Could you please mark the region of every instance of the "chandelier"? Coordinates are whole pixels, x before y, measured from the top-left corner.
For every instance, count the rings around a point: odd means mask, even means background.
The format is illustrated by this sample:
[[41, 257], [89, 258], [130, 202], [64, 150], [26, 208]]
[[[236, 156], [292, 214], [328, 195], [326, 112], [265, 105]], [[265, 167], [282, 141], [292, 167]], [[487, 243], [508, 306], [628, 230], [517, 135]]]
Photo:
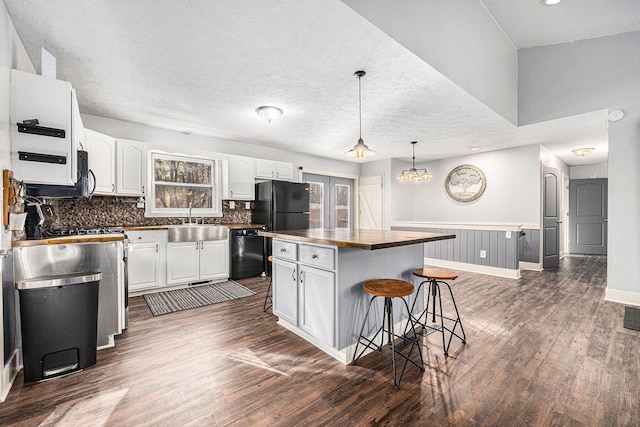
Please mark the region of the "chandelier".
[[421, 181], [428, 181], [431, 177], [425, 168], [416, 169], [415, 164], [415, 146], [417, 143], [417, 141], [412, 141], [411, 143], [413, 148], [412, 167], [409, 169], [403, 170], [398, 179], [402, 181], [412, 181], [416, 182]]

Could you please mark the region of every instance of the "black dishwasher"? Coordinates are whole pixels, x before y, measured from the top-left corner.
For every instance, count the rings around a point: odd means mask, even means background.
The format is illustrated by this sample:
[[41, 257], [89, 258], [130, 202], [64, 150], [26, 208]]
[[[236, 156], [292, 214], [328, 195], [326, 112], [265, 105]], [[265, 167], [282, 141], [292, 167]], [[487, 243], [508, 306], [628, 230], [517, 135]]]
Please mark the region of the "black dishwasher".
[[259, 276], [264, 272], [264, 262], [263, 258], [264, 244], [264, 237], [257, 234], [261, 229], [253, 228], [235, 229], [230, 230], [231, 264], [231, 279], [238, 279]]

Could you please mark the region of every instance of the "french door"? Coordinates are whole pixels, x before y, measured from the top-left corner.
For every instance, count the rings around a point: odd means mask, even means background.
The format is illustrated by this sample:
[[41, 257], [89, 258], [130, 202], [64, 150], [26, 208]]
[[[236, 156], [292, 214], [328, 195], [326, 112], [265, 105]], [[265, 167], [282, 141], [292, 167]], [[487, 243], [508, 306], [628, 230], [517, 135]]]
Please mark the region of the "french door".
[[309, 228], [354, 228], [354, 180], [352, 179], [313, 174], [303, 173], [303, 181], [310, 184], [310, 223]]

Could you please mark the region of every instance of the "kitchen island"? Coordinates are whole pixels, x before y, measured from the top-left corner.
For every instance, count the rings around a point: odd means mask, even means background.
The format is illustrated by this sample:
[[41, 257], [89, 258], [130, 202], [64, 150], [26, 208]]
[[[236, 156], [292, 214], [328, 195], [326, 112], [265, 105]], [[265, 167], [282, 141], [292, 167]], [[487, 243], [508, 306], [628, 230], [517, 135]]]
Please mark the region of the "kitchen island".
[[[306, 229], [301, 230], [260, 232], [263, 236], [273, 238], [273, 312], [278, 318], [279, 324], [300, 336], [343, 363], [350, 363], [370, 297], [361, 286], [365, 281], [380, 278], [392, 278], [412, 281], [411, 270], [424, 265], [424, 243], [456, 238], [450, 234], [380, 230], [346, 229]], [[369, 335], [373, 335], [382, 316], [383, 300], [379, 299], [372, 309], [375, 313], [370, 316], [364, 332]], [[406, 322], [406, 313], [401, 313], [401, 304], [394, 304], [394, 318], [399, 320], [395, 325], [401, 329]], [[408, 298], [409, 306], [417, 298], [416, 311], [423, 309], [423, 290], [419, 294], [415, 293]]]

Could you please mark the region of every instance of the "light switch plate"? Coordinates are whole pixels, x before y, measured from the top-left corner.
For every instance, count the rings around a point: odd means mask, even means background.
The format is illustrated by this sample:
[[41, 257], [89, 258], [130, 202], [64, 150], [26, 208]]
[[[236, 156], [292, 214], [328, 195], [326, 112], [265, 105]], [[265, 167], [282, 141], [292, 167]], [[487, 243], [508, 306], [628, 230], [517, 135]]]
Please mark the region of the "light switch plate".
[[485, 259], [486, 257], [486, 250], [481, 250], [480, 253], [480, 257], [481, 259]]
[[510, 239], [511, 237], [511, 231], [506, 231], [505, 238]]

